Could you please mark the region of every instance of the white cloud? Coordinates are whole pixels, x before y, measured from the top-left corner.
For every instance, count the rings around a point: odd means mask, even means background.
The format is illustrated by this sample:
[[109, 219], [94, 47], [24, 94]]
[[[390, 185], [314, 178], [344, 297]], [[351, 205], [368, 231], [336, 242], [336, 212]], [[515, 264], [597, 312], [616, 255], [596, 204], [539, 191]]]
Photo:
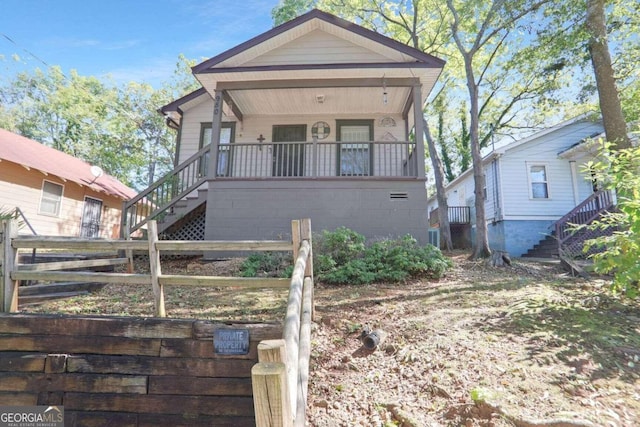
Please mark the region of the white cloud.
[[92, 39], [57, 38], [50, 38], [42, 43], [52, 48], [63, 48], [65, 49], [89, 47], [94, 49], [103, 50], [117, 50], [130, 48], [140, 44], [140, 40], [135, 39], [119, 41], [114, 41], [104, 42], [100, 40]]
[[155, 87], [157, 87], [171, 79], [176, 66], [177, 58], [171, 59], [156, 59], [145, 64], [133, 64], [128, 67], [123, 67], [112, 69], [102, 75], [109, 78], [117, 84], [126, 83], [133, 81], [141, 83], [148, 83]]

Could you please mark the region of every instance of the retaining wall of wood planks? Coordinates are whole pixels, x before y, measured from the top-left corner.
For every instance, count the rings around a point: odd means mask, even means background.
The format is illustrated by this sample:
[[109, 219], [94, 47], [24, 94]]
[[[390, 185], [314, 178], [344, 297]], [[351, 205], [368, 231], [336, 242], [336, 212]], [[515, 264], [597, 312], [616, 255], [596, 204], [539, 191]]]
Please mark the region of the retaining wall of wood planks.
[[[251, 369], [257, 361], [257, 344], [262, 340], [282, 338], [281, 324], [249, 324], [177, 319], [19, 314], [0, 314], [0, 402], [4, 405], [60, 405], [64, 407], [66, 427], [115, 425], [119, 427], [168, 426], [255, 426], [251, 379]], [[216, 328], [249, 329], [249, 352], [245, 355], [224, 356], [214, 353], [213, 336]]]

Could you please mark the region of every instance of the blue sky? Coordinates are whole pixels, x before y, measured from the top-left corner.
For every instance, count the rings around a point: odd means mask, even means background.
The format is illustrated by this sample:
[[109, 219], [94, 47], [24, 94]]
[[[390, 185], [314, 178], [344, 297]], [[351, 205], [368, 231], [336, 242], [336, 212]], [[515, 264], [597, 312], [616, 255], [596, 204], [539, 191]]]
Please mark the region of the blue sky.
[[156, 85], [170, 79], [180, 53], [191, 59], [209, 58], [272, 28], [271, 9], [277, 5], [278, 0], [113, 0], [106, 1], [88, 0], [2, 0], [2, 12], [0, 16], [0, 85], [4, 83], [18, 72], [47, 68], [41, 61], [49, 65], [60, 65], [66, 74], [73, 68], [81, 75], [102, 77], [109, 75], [118, 83], [131, 81], [146, 82]]

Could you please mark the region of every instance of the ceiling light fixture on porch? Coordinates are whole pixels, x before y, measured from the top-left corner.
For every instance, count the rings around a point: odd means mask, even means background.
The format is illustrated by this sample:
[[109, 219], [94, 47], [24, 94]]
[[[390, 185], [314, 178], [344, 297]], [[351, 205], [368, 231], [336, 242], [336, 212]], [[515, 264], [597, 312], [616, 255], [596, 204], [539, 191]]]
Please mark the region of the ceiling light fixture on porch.
[[383, 77], [383, 82], [382, 80], [383, 86], [383, 104], [386, 105], [387, 105], [388, 101], [387, 92], [386, 80], [384, 76]]

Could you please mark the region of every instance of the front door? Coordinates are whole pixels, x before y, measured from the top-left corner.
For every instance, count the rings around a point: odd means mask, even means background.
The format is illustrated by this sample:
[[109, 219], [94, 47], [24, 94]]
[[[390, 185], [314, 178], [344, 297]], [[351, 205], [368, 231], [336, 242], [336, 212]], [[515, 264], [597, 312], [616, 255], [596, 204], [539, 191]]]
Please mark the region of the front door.
[[[273, 125], [273, 132], [272, 175], [277, 177], [292, 176], [304, 176], [304, 146], [303, 142], [306, 141], [306, 125]], [[278, 142], [297, 142], [297, 144], [293, 143], [285, 144], [274, 144]]]
[[337, 120], [337, 140], [341, 143], [338, 152], [338, 176], [368, 176], [372, 175], [373, 154], [372, 145], [368, 142], [373, 140], [373, 120]]
[[80, 233], [80, 237], [87, 238], [95, 238], [99, 237], [100, 227], [101, 222], [102, 202], [101, 200], [89, 197], [85, 197]]

